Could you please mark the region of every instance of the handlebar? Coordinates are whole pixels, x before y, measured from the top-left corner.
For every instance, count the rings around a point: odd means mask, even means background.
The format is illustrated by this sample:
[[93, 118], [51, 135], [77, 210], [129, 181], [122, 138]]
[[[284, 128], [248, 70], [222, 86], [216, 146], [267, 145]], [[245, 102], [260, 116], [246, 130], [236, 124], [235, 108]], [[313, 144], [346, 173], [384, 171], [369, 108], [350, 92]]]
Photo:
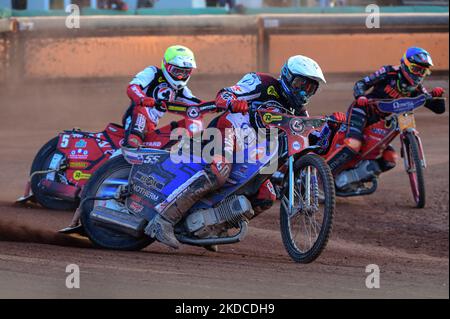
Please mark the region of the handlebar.
[[194, 118], [198, 117], [205, 113], [208, 113], [221, 111], [221, 109], [216, 107], [215, 101], [208, 101], [197, 104], [188, 105], [184, 103], [178, 102], [170, 102], [162, 100], [155, 100], [155, 107], [164, 112], [174, 113], [176, 114], [185, 115], [189, 117]]

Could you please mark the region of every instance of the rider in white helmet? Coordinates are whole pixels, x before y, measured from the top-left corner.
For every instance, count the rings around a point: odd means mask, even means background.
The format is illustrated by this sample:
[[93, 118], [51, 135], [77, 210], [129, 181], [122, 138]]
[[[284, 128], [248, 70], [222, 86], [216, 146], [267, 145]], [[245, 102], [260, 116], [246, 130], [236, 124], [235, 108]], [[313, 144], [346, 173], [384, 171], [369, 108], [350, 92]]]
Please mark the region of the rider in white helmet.
[[168, 48], [165, 52], [161, 67], [151, 66], [138, 73], [128, 86], [127, 93], [132, 102], [124, 116], [124, 125], [127, 129], [125, 144], [129, 147], [137, 147], [141, 145], [145, 139], [146, 134], [155, 129], [159, 120], [164, 114], [164, 109], [160, 109], [160, 106], [156, 105], [155, 100], [172, 102], [174, 101], [184, 103], [191, 106], [202, 102], [194, 96], [187, 86], [189, 80], [193, 71], [197, 66], [193, 52], [186, 47], [180, 45], [176, 45]]
[[[177, 191], [179, 195], [176, 200], [176, 204], [162, 211], [151, 221], [146, 229], [146, 233], [163, 243], [172, 247], [177, 248], [179, 244], [174, 234], [173, 228], [185, 215], [191, 206], [209, 192], [222, 186], [229, 176], [232, 164], [226, 160], [232, 157], [234, 152], [244, 147], [245, 142], [233, 134], [226, 135], [230, 132], [229, 128], [248, 128], [252, 126], [247, 112], [250, 104], [256, 106], [269, 101], [271, 106], [289, 110], [292, 114], [308, 116], [305, 107], [311, 96], [315, 94], [320, 84], [326, 82], [320, 67], [315, 61], [307, 57], [298, 55], [290, 58], [284, 66], [279, 79], [273, 77], [267, 74], [255, 73], [246, 74], [236, 85], [222, 89], [218, 94], [216, 100], [216, 106], [226, 112], [215, 119], [209, 126], [214, 126], [222, 131], [223, 145], [224, 154], [216, 156], [213, 161], [198, 178], [182, 185]], [[267, 180], [258, 186], [257, 190], [250, 199], [256, 214], [270, 208], [276, 198], [271, 180]]]
[[[229, 111], [218, 117], [213, 124], [223, 132], [228, 128], [238, 128], [251, 127], [259, 124], [249, 118], [247, 112], [250, 107], [257, 107], [263, 103], [267, 104], [274, 108], [280, 107], [279, 111], [283, 113], [286, 109], [292, 114], [300, 116], [308, 116], [306, 105], [319, 88], [320, 84], [325, 84], [326, 80], [318, 63], [309, 57], [298, 55], [289, 58], [282, 68], [280, 77], [278, 79], [268, 74], [258, 73], [247, 73], [236, 85], [219, 90], [216, 100], [216, 105]], [[260, 186], [257, 193], [251, 198], [253, 207], [257, 214], [271, 207], [276, 198], [273, 185], [269, 179]], [[235, 136], [236, 140], [236, 147], [243, 147], [246, 141], [239, 141], [239, 136]], [[225, 145], [230, 142], [225, 135]]]

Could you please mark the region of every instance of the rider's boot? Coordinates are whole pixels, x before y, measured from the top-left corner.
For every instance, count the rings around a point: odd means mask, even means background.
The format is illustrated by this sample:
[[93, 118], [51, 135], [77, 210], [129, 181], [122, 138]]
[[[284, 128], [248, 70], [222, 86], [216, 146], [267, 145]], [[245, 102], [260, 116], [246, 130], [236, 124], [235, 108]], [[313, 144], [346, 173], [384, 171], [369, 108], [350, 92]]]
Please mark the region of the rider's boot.
[[388, 145], [388, 146], [384, 151], [381, 158], [377, 159], [377, 161], [379, 165], [382, 172], [385, 172], [394, 168], [398, 159], [398, 156], [393, 146], [392, 145]]
[[198, 172], [185, 183], [178, 188], [167, 200], [160, 204], [155, 208], [159, 214], [151, 220], [145, 229], [146, 234], [162, 243], [174, 248], [179, 248], [179, 242], [176, 238], [174, 232], [174, 226], [181, 221], [191, 207], [199, 200], [212, 190], [216, 189], [224, 184], [230, 173], [231, 169], [231, 165], [224, 162], [222, 158], [220, 162], [216, 161], [209, 165], [203, 170]]

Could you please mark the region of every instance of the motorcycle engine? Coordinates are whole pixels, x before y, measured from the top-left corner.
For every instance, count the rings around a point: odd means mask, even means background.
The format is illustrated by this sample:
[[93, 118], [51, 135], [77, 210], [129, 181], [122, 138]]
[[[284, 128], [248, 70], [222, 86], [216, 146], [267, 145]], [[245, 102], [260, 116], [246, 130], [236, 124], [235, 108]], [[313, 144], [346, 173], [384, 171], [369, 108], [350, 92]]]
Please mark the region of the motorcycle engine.
[[341, 172], [335, 179], [335, 183], [338, 189], [342, 189], [354, 183], [360, 182], [364, 182], [368, 181], [377, 175], [380, 174], [381, 170], [378, 163], [373, 160], [363, 160], [353, 169]]
[[251, 204], [245, 196], [240, 195], [238, 196], [232, 196], [220, 203], [217, 207], [199, 210], [192, 213], [186, 218], [185, 224], [188, 231], [200, 238], [204, 238], [214, 236], [218, 236], [231, 228], [238, 228], [241, 221], [245, 219], [250, 219], [254, 214]]

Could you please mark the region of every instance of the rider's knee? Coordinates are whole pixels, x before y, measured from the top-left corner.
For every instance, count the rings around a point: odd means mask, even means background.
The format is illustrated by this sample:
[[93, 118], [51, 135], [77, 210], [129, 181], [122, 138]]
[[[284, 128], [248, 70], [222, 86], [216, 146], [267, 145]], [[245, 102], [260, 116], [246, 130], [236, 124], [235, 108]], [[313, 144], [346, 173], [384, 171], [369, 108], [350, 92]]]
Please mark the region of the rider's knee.
[[362, 144], [363, 143], [359, 140], [354, 138], [346, 138], [344, 141], [345, 145], [350, 148], [356, 153], [357, 153], [360, 151]]

